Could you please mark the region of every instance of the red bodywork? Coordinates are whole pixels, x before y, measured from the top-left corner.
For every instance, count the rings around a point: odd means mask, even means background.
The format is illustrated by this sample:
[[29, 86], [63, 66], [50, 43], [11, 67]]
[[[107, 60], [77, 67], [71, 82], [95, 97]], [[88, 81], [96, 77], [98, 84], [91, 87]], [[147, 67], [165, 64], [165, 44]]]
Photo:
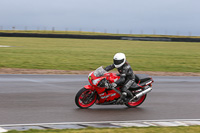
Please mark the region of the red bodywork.
[[[99, 87], [98, 85], [102, 79], [103, 80], [105, 77], [106, 79], [109, 83], [112, 83], [116, 81], [121, 77], [119, 76], [117, 76], [116, 73], [106, 73], [102, 76], [100, 77], [96, 77], [94, 74], [94, 72], [91, 72], [88, 77], [88, 82], [89, 80], [90, 85], [86, 85], [83, 87], [89, 90], [93, 90], [92, 91], [96, 90], [96, 93], [97, 91], [99, 97], [96, 101], [97, 104], [101, 104], [103, 103], [112, 101], [119, 98], [121, 96], [114, 90], [108, 89], [105, 87]], [[141, 88], [144, 88], [146, 86], [151, 86], [151, 85], [153, 82], [152, 78], [151, 81], [146, 84], [141, 86], [140, 81], [136, 84]], [[116, 89], [120, 91], [120, 87], [116, 88]]]
[[[106, 80], [110, 82], [111, 83], [112, 83], [119, 79], [120, 77], [118, 76], [114, 73], [105, 73], [103, 76], [99, 77], [94, 76], [94, 72], [91, 72], [88, 77], [88, 81], [89, 81], [91, 85], [85, 85], [84, 88], [91, 90], [96, 90], [96, 91], [98, 94], [100, 98], [98, 99], [97, 99], [96, 103], [99, 104], [106, 102], [112, 101], [119, 98], [121, 96], [118, 93], [113, 90], [109, 90], [105, 87], [98, 87], [99, 82], [103, 79], [106, 78]], [[94, 80], [96, 80], [96, 84], [93, 83]], [[119, 86], [117, 89], [120, 90]]]

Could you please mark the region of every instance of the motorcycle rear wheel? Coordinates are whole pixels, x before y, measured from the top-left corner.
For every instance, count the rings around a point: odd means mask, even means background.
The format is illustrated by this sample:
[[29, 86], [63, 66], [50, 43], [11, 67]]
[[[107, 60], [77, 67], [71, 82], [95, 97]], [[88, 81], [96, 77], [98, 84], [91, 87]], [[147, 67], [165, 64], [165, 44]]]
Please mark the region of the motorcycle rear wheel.
[[94, 91], [90, 90], [86, 89], [87, 88], [83, 88], [79, 90], [75, 97], [75, 102], [78, 107], [84, 109], [86, 109], [92, 106], [96, 101], [97, 97], [96, 93], [94, 94], [91, 93]]
[[139, 98], [135, 101], [133, 102], [129, 102], [125, 103], [126, 106], [130, 108], [135, 108], [140, 105], [145, 101], [147, 95], [145, 95]]

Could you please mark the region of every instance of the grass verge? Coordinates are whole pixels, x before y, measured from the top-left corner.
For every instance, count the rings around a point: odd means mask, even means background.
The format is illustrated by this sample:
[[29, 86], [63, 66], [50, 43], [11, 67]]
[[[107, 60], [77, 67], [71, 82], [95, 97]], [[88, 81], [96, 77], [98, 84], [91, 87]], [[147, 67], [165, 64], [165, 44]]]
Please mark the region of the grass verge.
[[140, 128], [136, 127], [126, 128], [92, 128], [78, 129], [74, 129], [56, 130], [37, 130], [19, 131], [10, 131], [7, 133], [123, 133], [121, 132], [126, 133], [199, 133], [200, 131], [200, 126], [190, 126], [188, 127], [150, 127]]
[[106, 66], [112, 63], [113, 55], [117, 52], [122, 52], [126, 54], [128, 62], [129, 62], [135, 71], [155, 71], [178, 72], [200, 72], [200, 43], [186, 42], [163, 42], [141, 41], [119, 40], [100, 40], [78, 39], [71, 39], [49, 38], [32, 38], [0, 37], [0, 45], [14, 46], [12, 47], [0, 47], [0, 68], [14, 68], [37, 69], [45, 69], [68, 70], [93, 70], [101, 65]]

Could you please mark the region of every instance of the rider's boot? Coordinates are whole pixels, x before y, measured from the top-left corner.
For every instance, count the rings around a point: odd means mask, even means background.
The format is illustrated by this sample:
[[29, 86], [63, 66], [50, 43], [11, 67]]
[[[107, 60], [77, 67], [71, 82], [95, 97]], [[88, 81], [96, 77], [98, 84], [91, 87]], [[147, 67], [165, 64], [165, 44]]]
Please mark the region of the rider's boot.
[[118, 99], [117, 103], [123, 103], [127, 102], [135, 96], [131, 93], [132, 92], [128, 90], [123, 92], [122, 91], [121, 97]]
[[117, 101], [117, 103], [119, 103], [123, 104], [124, 103], [127, 96], [127, 92], [122, 92], [120, 97]]
[[120, 99], [124, 101], [122, 102], [127, 102], [132, 98], [134, 97], [131, 91], [127, 89], [131, 88], [130, 87], [134, 82], [134, 80], [128, 80], [121, 89], [123, 95], [121, 95]]
[[127, 90], [127, 97], [129, 100], [133, 98], [134, 97], [133, 93], [129, 90]]

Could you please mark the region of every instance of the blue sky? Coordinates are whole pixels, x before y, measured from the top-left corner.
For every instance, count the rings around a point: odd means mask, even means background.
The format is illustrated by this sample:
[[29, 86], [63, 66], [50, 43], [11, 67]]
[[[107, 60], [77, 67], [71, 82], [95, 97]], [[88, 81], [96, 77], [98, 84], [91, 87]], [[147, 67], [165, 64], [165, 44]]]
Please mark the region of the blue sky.
[[148, 34], [157, 34], [200, 35], [200, 7], [199, 9], [200, 1], [198, 0], [166, 0], [168, 1], [160, 0], [0, 0], [0, 27], [4, 29], [10, 29], [14, 26], [18, 29], [24, 30], [25, 28], [29, 29], [38, 30], [36, 29], [45, 30], [51, 30], [53, 26], [57, 30], [75, 30], [103, 32], [118, 33], [132, 33], [141, 34], [139, 33]]

